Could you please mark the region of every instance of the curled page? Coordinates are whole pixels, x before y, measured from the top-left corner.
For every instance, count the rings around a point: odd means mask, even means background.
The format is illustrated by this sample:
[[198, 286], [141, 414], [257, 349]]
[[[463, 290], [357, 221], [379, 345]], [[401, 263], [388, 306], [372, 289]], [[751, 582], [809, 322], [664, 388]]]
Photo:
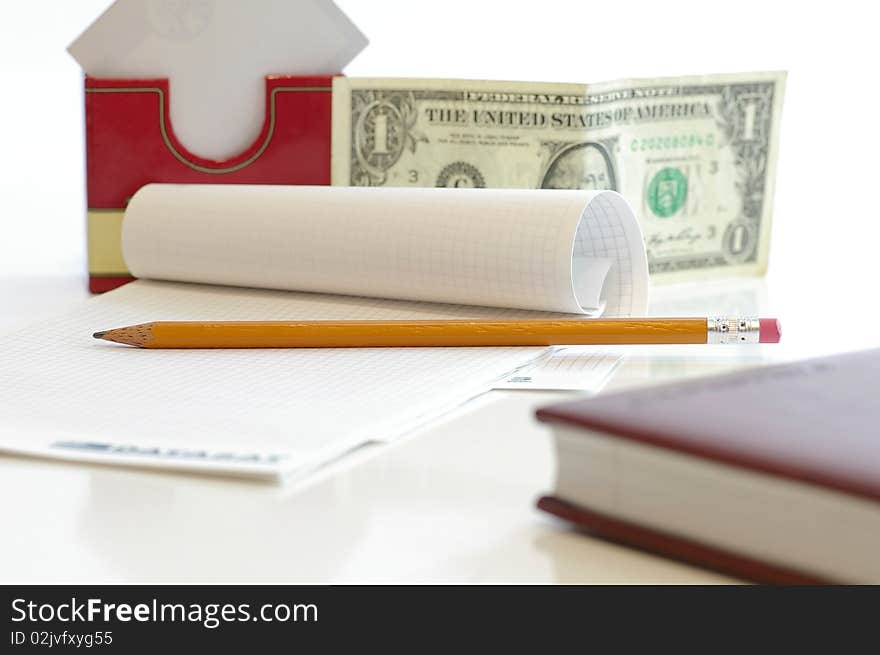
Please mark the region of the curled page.
[[646, 312], [648, 270], [645, 250], [637, 218], [621, 195], [608, 191], [485, 189], [454, 189], [154, 184], [143, 187], [130, 201], [123, 224], [122, 247], [127, 266], [135, 277], [202, 283], [340, 294], [592, 315], [639, 316]]

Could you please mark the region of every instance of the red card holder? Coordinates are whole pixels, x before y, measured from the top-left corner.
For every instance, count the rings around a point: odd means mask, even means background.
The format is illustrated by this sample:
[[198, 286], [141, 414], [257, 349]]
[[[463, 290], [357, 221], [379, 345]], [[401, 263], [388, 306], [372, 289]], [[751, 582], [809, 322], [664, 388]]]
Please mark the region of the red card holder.
[[106, 291], [132, 280], [122, 258], [120, 240], [123, 211], [129, 199], [143, 185], [153, 182], [207, 184], [279, 184], [330, 185], [332, 76], [266, 76], [266, 115], [261, 133], [246, 150], [227, 160], [217, 161], [201, 158], [187, 150], [175, 135], [169, 109], [170, 90], [167, 79], [111, 79], [85, 78], [85, 95], [88, 249], [90, 288], [93, 292]]

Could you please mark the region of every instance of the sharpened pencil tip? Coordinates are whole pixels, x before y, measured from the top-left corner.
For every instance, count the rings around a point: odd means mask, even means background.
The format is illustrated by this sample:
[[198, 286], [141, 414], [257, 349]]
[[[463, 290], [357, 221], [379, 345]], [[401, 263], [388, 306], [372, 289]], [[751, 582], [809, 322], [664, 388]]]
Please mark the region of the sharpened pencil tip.
[[98, 339], [103, 339], [104, 337], [107, 333], [107, 331], [101, 331], [93, 333], [93, 338]]

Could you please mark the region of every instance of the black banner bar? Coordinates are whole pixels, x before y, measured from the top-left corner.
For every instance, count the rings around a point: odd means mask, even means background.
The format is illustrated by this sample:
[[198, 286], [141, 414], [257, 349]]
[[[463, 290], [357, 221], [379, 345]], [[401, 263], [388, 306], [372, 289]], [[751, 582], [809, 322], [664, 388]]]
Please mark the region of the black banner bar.
[[[859, 642], [876, 647], [876, 607], [880, 606], [880, 590], [876, 587], [509, 587], [338, 586], [223, 586], [34, 586], [0, 587], [5, 630], [0, 639], [0, 652], [18, 653], [68, 650], [133, 653], [209, 652], [292, 652], [309, 648], [325, 653], [352, 647], [379, 647], [419, 651], [440, 646], [467, 651], [481, 643], [496, 648], [506, 643], [513, 646], [562, 644], [572, 639], [595, 645], [610, 639], [619, 647], [700, 646], [703, 634], [749, 650], [767, 646], [767, 638], [778, 638], [789, 648], [800, 641], [815, 646], [833, 635], [839, 645]], [[703, 652], [714, 652], [720, 643], [702, 643]]]

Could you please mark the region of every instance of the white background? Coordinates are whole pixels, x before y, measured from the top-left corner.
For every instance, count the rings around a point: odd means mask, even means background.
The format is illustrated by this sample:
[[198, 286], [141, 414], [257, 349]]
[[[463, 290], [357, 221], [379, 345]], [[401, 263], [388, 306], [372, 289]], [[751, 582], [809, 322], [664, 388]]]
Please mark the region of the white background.
[[[874, 291], [880, 222], [877, 209], [880, 190], [880, 154], [877, 33], [867, 3], [675, 2], [590, 2], [567, 0], [532, 2], [457, 0], [430, 3], [399, 0], [339, 0], [339, 4], [372, 41], [346, 72], [353, 76], [413, 76], [587, 82], [618, 78], [777, 69], [790, 71], [783, 115], [769, 278], [772, 310], [789, 321], [810, 321], [812, 316], [855, 313], [864, 321], [878, 316]], [[3, 0], [0, 7], [0, 72], [3, 78], [0, 117], [0, 298], [8, 312], [28, 302], [29, 294], [9, 294], [16, 284], [2, 284], [2, 278], [26, 276], [43, 291], [61, 278], [78, 289], [85, 272], [82, 87], [81, 73], [64, 48], [109, 4], [107, 0], [42, 0], [38, 2]], [[853, 345], [871, 345], [872, 335]]]

